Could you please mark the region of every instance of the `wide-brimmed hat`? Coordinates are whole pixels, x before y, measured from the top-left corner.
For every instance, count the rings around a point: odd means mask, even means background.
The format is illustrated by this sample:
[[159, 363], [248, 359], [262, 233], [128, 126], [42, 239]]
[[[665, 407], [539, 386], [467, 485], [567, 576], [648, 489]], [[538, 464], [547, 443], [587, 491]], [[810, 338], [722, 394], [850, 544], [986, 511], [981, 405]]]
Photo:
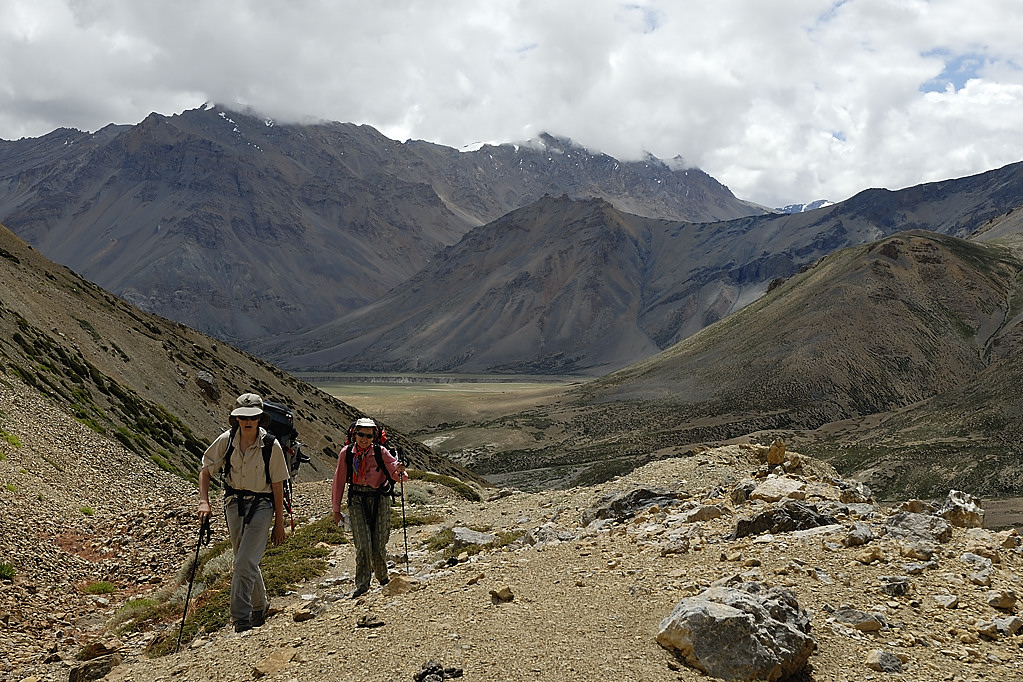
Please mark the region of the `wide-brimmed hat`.
[[237, 407], [231, 411], [231, 416], [235, 417], [244, 416], [259, 416], [263, 414], [263, 400], [259, 395], [252, 393], [245, 393], [238, 397], [236, 401]]
[[366, 426], [376, 428], [377, 426], [376, 422], [372, 418], [368, 418], [364, 417], [359, 419], [355, 422], [355, 427], [362, 427]]

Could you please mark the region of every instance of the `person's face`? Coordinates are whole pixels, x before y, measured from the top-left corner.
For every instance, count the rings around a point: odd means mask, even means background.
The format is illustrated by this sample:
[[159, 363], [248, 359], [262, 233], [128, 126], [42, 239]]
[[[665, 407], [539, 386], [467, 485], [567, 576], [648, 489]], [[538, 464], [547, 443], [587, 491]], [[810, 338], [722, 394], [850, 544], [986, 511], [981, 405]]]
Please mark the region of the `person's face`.
[[240, 430], [244, 433], [248, 433], [257, 430], [260, 417], [261, 416], [258, 415], [254, 416], [239, 416], [235, 418], [238, 420]]

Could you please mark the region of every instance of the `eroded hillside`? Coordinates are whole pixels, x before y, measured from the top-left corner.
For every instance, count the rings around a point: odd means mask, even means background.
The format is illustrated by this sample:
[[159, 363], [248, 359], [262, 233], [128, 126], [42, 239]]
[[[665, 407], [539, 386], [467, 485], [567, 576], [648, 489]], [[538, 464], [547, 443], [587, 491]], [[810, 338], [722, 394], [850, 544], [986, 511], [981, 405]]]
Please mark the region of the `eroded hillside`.
[[650, 359], [588, 383], [570, 394], [571, 399], [493, 420], [488, 426], [535, 434], [535, 444], [513, 452], [474, 452], [476, 470], [498, 481], [527, 485], [566, 485], [604, 480], [659, 455], [688, 453], [694, 446], [780, 437], [833, 462], [844, 474], [861, 476], [884, 495], [912, 492], [923, 497], [940, 496], [943, 488], [960, 485], [998, 496], [1023, 495], [1023, 479], [1018, 470], [1018, 435], [1023, 429], [1018, 391], [1009, 388], [1018, 373], [1022, 261], [1008, 249], [924, 232], [909, 232], [831, 255], [809, 270], [776, 287], [762, 299]]
[[[312, 462], [300, 474], [319, 479], [333, 471], [335, 454], [351, 421], [361, 415], [358, 410], [250, 355], [175, 322], [143, 312], [61, 266], [56, 265], [0, 225], [0, 363], [5, 377], [16, 377], [62, 407], [95, 432], [117, 440], [139, 456], [185, 478], [194, 479], [202, 451], [225, 427], [231, 404], [239, 394], [253, 390], [268, 399], [287, 404], [295, 411], [297, 428]], [[394, 438], [415, 465], [473, 480], [475, 475], [397, 432]]]

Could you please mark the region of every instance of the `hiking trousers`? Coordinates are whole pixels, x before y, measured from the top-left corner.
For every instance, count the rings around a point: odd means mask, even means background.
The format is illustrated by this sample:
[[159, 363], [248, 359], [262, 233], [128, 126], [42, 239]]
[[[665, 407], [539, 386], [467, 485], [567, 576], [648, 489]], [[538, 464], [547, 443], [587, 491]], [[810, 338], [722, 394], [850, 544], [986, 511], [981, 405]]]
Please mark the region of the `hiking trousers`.
[[368, 589], [373, 573], [381, 584], [388, 583], [388, 572], [386, 560], [386, 545], [389, 539], [391, 524], [391, 514], [388, 496], [383, 494], [368, 486], [353, 485], [349, 486], [348, 504], [353, 540], [356, 552], [356, 572], [355, 579], [356, 589]]
[[[239, 515], [238, 496], [232, 496], [225, 499], [225, 515], [234, 556], [230, 601], [231, 616], [235, 624], [249, 624], [253, 614], [263, 614], [268, 608], [269, 604], [259, 564], [266, 549], [270, 529], [274, 520], [273, 502], [264, 498], [248, 499], [244, 516]], [[256, 505], [255, 509], [251, 510], [251, 505]], [[251, 516], [247, 522], [245, 516]]]

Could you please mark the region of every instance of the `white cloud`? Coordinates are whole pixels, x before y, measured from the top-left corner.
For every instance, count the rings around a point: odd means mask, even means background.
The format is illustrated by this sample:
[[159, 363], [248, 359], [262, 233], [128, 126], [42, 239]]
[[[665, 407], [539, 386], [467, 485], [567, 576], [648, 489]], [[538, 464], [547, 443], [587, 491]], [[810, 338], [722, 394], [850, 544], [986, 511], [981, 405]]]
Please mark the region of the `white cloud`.
[[136, 123], [153, 111], [170, 114], [210, 101], [251, 105], [280, 121], [318, 118], [371, 124], [394, 139], [418, 138], [458, 147], [480, 141], [519, 141], [546, 130], [626, 159], [648, 151], [666, 159], [680, 155], [728, 185], [738, 196], [772, 206], [824, 198], [840, 200], [870, 186], [898, 187], [979, 172], [1023, 159], [1023, 132], [1016, 132], [1023, 113], [1023, 15], [1016, 0], [842, 0], [718, 0], [708, 3], [661, 0], [487, 0], [357, 2], [351, 0], [6, 0], [0, 4], [0, 137], [37, 136], [63, 125], [94, 130], [108, 123]]

